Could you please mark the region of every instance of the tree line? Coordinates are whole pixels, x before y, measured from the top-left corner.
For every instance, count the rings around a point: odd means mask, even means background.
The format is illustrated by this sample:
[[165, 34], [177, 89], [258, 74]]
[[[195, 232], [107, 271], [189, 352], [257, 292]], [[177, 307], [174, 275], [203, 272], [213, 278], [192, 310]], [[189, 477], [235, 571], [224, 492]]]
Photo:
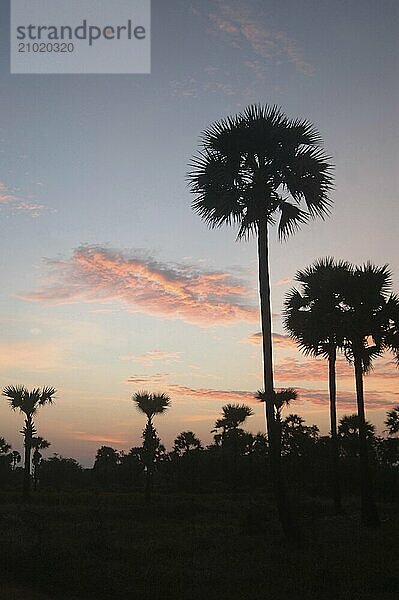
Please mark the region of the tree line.
[[[229, 404], [222, 407], [222, 414], [214, 423], [212, 443], [205, 447], [193, 431], [183, 431], [175, 438], [172, 450], [167, 452], [154, 425], [154, 418], [170, 408], [169, 396], [140, 392], [132, 396], [133, 404], [148, 417], [142, 435], [142, 446], [132, 447], [127, 453], [108, 446], [101, 446], [97, 451], [92, 469], [84, 469], [74, 458], [66, 458], [57, 454], [45, 459], [41, 452], [49, 448], [50, 443], [38, 436], [31, 462], [32, 472], [29, 476], [33, 489], [63, 491], [73, 490], [142, 491], [147, 507], [151, 503], [154, 485], [157, 493], [163, 490], [197, 493], [205, 492], [250, 493], [267, 490], [271, 491], [270, 452], [268, 436], [261, 432], [253, 435], [242, 427], [253, 412], [249, 405]], [[281, 411], [292, 407], [289, 397], [293, 395], [290, 389], [285, 402], [280, 408], [280, 448], [283, 465], [292, 487], [310, 495], [331, 495], [330, 460], [330, 436], [321, 436], [317, 425], [307, 425], [300, 415], [293, 412], [284, 417]], [[399, 405], [387, 412], [385, 422], [387, 437], [377, 436], [373, 425], [366, 421], [367, 443], [372, 465], [378, 479], [378, 497], [385, 499], [398, 499], [397, 474], [399, 462]], [[357, 414], [343, 416], [338, 422], [337, 433], [340, 464], [339, 477], [347, 494], [356, 494], [358, 483], [358, 463], [360, 452], [359, 435], [359, 420]], [[0, 437], [0, 476], [5, 488], [12, 489], [22, 484], [25, 493], [26, 468], [18, 467], [22, 457], [4, 439]]]

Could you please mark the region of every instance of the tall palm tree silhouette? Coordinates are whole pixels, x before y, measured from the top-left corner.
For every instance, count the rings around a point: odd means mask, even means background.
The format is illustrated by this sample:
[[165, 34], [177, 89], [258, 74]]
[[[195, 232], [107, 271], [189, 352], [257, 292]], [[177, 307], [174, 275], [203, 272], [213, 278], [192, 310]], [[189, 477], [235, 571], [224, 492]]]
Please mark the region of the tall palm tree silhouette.
[[25, 415], [24, 427], [21, 431], [24, 438], [24, 466], [23, 495], [24, 499], [28, 500], [30, 496], [30, 487], [31, 456], [32, 442], [33, 438], [36, 433], [35, 425], [33, 419], [38, 409], [46, 404], [52, 404], [56, 391], [53, 387], [34, 388], [30, 391], [23, 385], [9, 386], [5, 387], [2, 393], [9, 401], [10, 406], [14, 410], [18, 410]]
[[332, 186], [331, 168], [328, 157], [320, 150], [321, 138], [313, 126], [306, 120], [291, 120], [277, 107], [253, 105], [246, 108], [244, 112], [212, 124], [202, 135], [201, 150], [192, 161], [188, 180], [190, 188], [196, 197], [192, 204], [194, 209], [211, 228], [225, 225], [239, 225], [238, 240], [255, 234], [258, 242], [259, 284], [263, 341], [265, 408], [270, 447], [271, 463], [274, 485], [280, 520], [287, 536], [292, 532], [293, 523], [284, 498], [284, 492], [278, 479], [279, 472], [277, 447], [275, 442], [271, 312], [268, 228], [279, 219], [278, 234], [281, 240], [292, 234], [310, 218], [327, 216], [330, 203], [328, 194]]
[[159, 444], [159, 439], [153, 424], [153, 419], [156, 415], [164, 413], [170, 406], [171, 400], [165, 393], [157, 394], [153, 394], [146, 391], [142, 391], [134, 394], [131, 398], [139, 411], [147, 416], [147, 423], [143, 433], [143, 460], [145, 467], [146, 476], [145, 493], [145, 502], [147, 506], [151, 503], [152, 477], [154, 471], [155, 465], [156, 452]]
[[297, 343], [305, 355], [321, 356], [328, 360], [328, 373], [330, 412], [332, 480], [332, 494], [336, 514], [342, 513], [342, 499], [339, 475], [339, 451], [337, 433], [336, 394], [336, 369], [337, 349], [342, 348], [344, 337], [341, 297], [339, 293], [346, 280], [348, 272], [353, 268], [348, 262], [342, 261], [336, 262], [331, 256], [316, 261], [306, 269], [297, 272], [294, 278], [301, 286], [301, 291], [294, 288], [286, 295], [283, 313], [283, 320], [285, 328], [289, 334]]
[[356, 388], [357, 407], [359, 422], [359, 445], [361, 480], [361, 497], [362, 523], [369, 525], [379, 525], [379, 518], [374, 497], [367, 441], [367, 433], [364, 398], [363, 375], [371, 371], [374, 359], [382, 355], [385, 350], [389, 350], [394, 354], [397, 364], [399, 364], [399, 297], [390, 293], [391, 287], [391, 274], [387, 265], [379, 267], [369, 262], [348, 272], [347, 281], [343, 290], [345, 339], [344, 349], [346, 357], [354, 367]]

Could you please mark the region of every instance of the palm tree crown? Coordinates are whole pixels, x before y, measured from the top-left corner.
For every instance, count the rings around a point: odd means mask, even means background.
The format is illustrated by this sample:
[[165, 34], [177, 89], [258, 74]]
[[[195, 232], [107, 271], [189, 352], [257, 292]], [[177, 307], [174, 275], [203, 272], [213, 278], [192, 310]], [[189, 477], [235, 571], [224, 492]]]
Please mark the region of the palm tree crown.
[[399, 366], [399, 296], [390, 293], [392, 284], [390, 271], [387, 264], [379, 268], [368, 261], [367, 263], [349, 272], [346, 284], [343, 290], [344, 324], [346, 335], [346, 341], [344, 349], [346, 357], [350, 362], [354, 362], [356, 358], [361, 358], [363, 369], [366, 373], [372, 369], [372, 359], [382, 355], [385, 350], [392, 351]]
[[332, 350], [343, 346], [344, 333], [342, 315], [343, 311], [342, 302], [342, 290], [347, 280], [348, 274], [352, 272], [353, 266], [345, 261], [335, 261], [331, 256], [316, 261], [306, 269], [298, 271], [293, 279], [301, 284], [301, 291], [294, 288], [288, 293], [285, 300], [283, 316], [285, 328], [304, 353], [329, 358]]
[[136, 392], [132, 397], [133, 402], [135, 403], [138, 410], [146, 415], [150, 422], [156, 414], [161, 414], [165, 412], [169, 407], [171, 402], [170, 397], [163, 393], [157, 394], [152, 394], [146, 391]]
[[248, 417], [254, 414], [252, 409], [246, 405], [241, 404], [228, 404], [222, 407], [222, 411], [223, 417], [217, 420], [215, 424], [215, 428], [222, 428], [226, 430], [237, 429], [239, 425], [243, 423]]
[[291, 120], [276, 106], [251, 105], [244, 112], [211, 125], [202, 135], [202, 149], [192, 161], [188, 180], [191, 191], [196, 195], [193, 205], [194, 210], [212, 227], [218, 227], [224, 224], [239, 224], [238, 238], [257, 232], [259, 221], [266, 219], [269, 224], [275, 224], [275, 214], [279, 213], [278, 235], [283, 238], [292, 233], [310, 217], [325, 216], [329, 210], [328, 193], [332, 187], [331, 166], [320, 147], [321, 139], [314, 127], [306, 120]]
[[[281, 413], [283, 408], [289, 406], [292, 401], [296, 401], [298, 398], [298, 392], [293, 388], [283, 388], [274, 392], [274, 400], [275, 414], [277, 421], [281, 421]], [[266, 402], [266, 396], [264, 390], [258, 390], [254, 397], [262, 402]]]
[[47, 403], [52, 404], [56, 390], [52, 387], [35, 388], [30, 391], [22, 385], [13, 386], [11, 385], [4, 388], [3, 395], [8, 398], [10, 406], [14, 410], [18, 410], [31, 418], [37, 411], [37, 409]]

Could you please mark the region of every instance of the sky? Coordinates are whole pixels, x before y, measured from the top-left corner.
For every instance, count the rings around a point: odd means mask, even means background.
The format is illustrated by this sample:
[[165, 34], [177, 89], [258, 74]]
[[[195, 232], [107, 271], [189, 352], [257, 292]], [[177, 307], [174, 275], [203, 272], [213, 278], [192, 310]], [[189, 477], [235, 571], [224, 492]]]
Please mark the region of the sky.
[[[284, 296], [292, 288], [295, 272], [324, 256], [391, 266], [394, 291], [399, 291], [398, 209], [398, 3], [394, 0], [246, 0], [152, 0], [152, 72], [148, 75], [11, 75], [9, 64], [9, 2], [0, 0], [0, 323], [0, 385], [53, 386], [58, 390], [54, 406], [42, 408], [37, 417], [38, 434], [52, 442], [49, 451], [73, 457], [89, 467], [101, 444], [124, 450], [140, 444], [145, 418], [136, 411], [130, 397], [140, 389], [170, 394], [171, 410], [155, 420], [157, 429], [168, 450], [179, 432], [192, 429], [206, 445], [224, 403], [249, 403], [256, 413], [245, 424], [250, 432], [265, 431], [263, 407], [253, 395], [263, 385], [257, 288], [257, 261], [255, 241], [237, 242], [235, 229], [209, 230], [191, 208], [192, 197], [185, 182], [189, 161], [199, 147], [199, 136], [208, 125], [253, 103], [276, 104], [289, 116], [309, 119], [322, 135], [324, 148], [334, 164], [333, 210], [329, 219], [308, 224], [282, 244], [272, 230], [270, 250], [276, 387], [296, 387], [300, 399], [289, 409], [328, 433], [327, 363], [304, 357], [288, 338], [280, 322]], [[389, 355], [379, 359], [365, 383], [367, 416], [381, 434], [386, 411], [399, 402], [398, 374]], [[338, 367], [338, 416], [356, 411], [353, 370], [342, 358]], [[0, 435], [21, 451], [22, 416], [10, 410], [4, 397], [0, 402]]]

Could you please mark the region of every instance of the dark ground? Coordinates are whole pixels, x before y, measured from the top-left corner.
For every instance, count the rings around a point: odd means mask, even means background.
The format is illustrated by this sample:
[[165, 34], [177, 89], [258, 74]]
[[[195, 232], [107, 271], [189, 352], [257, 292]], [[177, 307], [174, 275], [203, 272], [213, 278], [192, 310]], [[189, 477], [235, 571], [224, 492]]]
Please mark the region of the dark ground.
[[253, 499], [252, 509], [247, 495], [167, 495], [155, 497], [151, 510], [144, 510], [142, 496], [138, 494], [40, 494], [27, 506], [17, 503], [18, 495], [0, 494], [0, 568], [1, 572], [0, 597], [5, 600], [65, 600], [102, 599], [179, 600], [249, 600], [263, 598], [274, 600], [396, 600], [399, 593], [398, 557], [399, 519], [394, 505], [380, 504], [383, 521], [381, 528], [368, 530], [360, 527], [356, 502], [347, 502], [347, 515], [339, 517], [332, 516], [326, 499], [303, 499], [297, 503], [302, 525], [303, 542], [296, 547], [283, 541], [278, 523], [267, 497], [260, 495]]

